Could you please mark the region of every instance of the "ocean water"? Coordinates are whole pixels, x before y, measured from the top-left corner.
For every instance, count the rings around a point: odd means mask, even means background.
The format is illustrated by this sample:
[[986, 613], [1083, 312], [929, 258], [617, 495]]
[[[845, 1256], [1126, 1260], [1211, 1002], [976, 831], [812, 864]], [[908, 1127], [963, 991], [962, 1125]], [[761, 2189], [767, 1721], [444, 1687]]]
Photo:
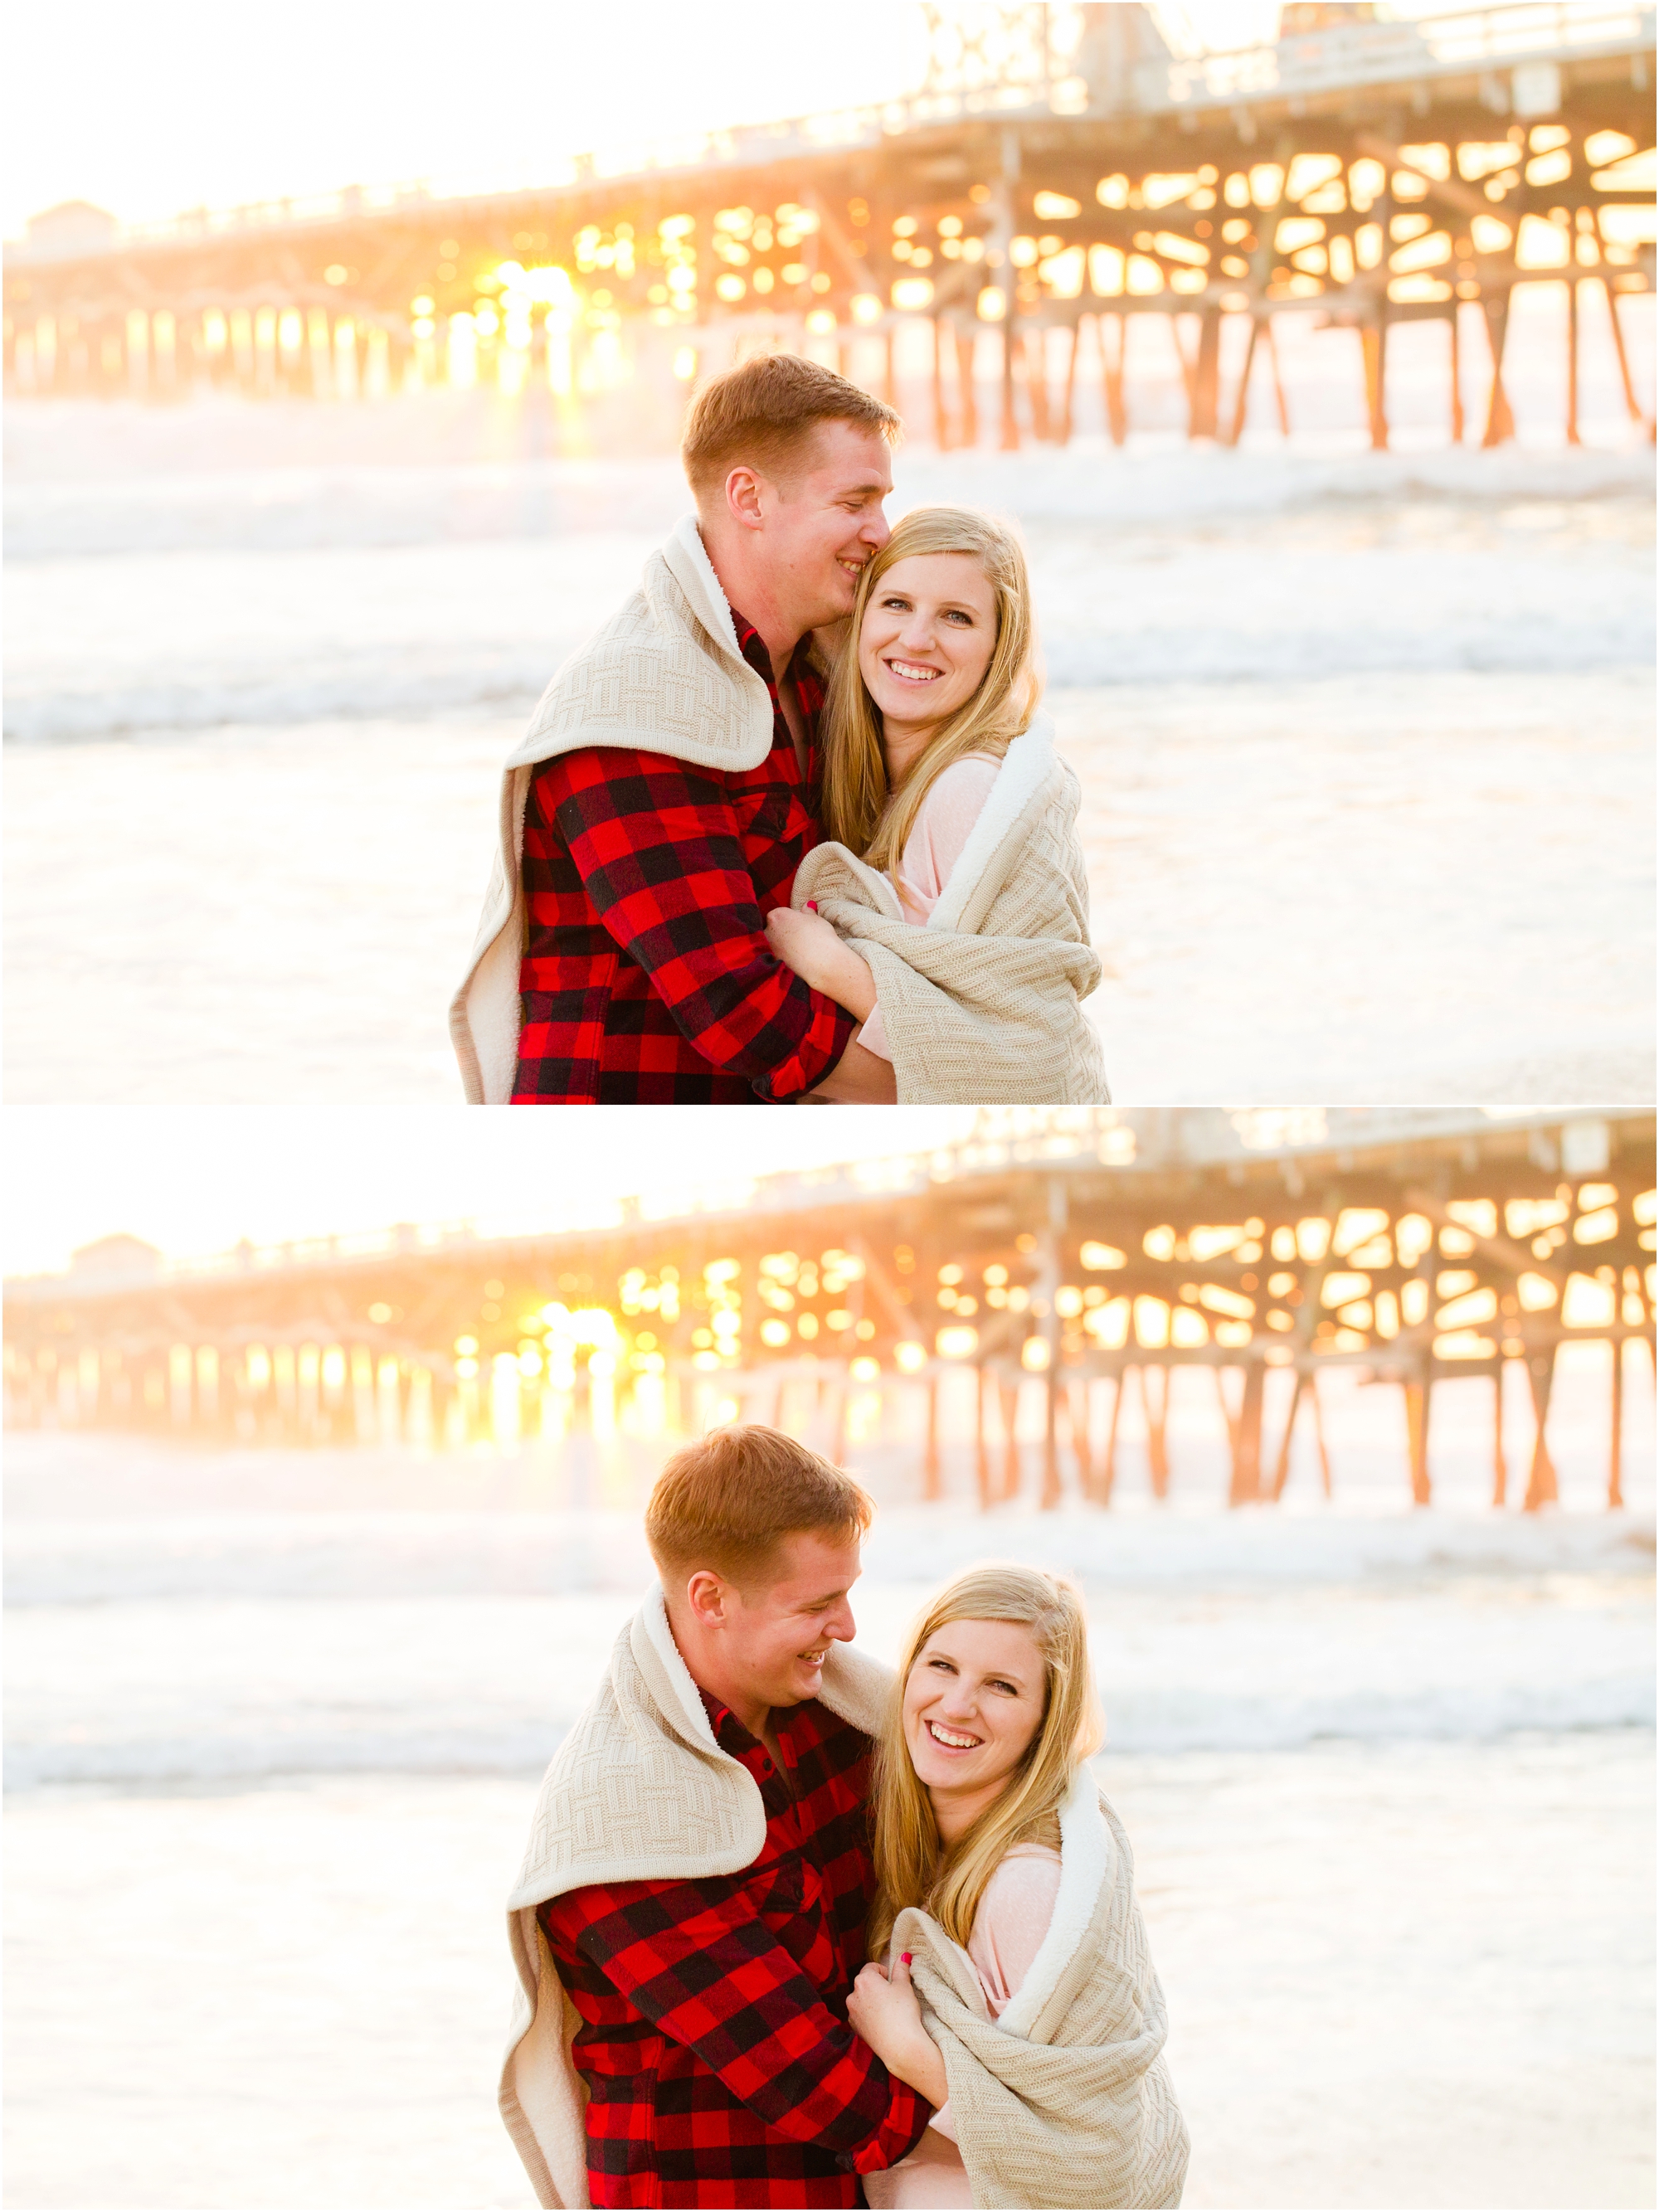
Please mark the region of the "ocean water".
[[[32, 1433], [9, 1439], [7, 1571], [9, 2203], [22, 2207], [526, 2206], [530, 2193], [494, 2114], [494, 2077], [509, 1995], [501, 1919], [539, 1774], [650, 1578], [636, 1504], [662, 1448], [637, 1438], [512, 1453], [194, 1451], [138, 1439]], [[1550, 1432], [1565, 1505], [1542, 1517], [1486, 1509], [1487, 1394], [1452, 1386], [1436, 1407], [1437, 1507], [1414, 1515], [1405, 1503], [1395, 1394], [1336, 1384], [1327, 1411], [1337, 1495], [1328, 1505], [1299, 1451], [1280, 1510], [1226, 1514], [1214, 1407], [1179, 1390], [1170, 1419], [1175, 1495], [1155, 1509], [1133, 1412], [1126, 1413], [1115, 1510], [973, 1511], [962, 1437], [946, 1419], [946, 1500], [919, 1504], [915, 1449], [900, 1424], [854, 1462], [883, 1501], [854, 1601], [863, 1645], [890, 1656], [929, 1588], [972, 1559], [999, 1555], [1069, 1568], [1084, 1583], [1109, 1732], [1099, 1769], [1134, 1839], [1142, 1899], [1172, 2015], [1170, 2059], [1194, 2132], [1193, 2205], [1594, 2206], [1651, 2202], [1653, 1637], [1651, 1405], [1644, 1367], [1629, 1374], [1625, 1512], [1599, 1510], [1606, 1370], [1580, 1353], [1559, 1382]]]
[[[1651, 1096], [1651, 459], [1588, 337], [1586, 447], [1559, 446], [1547, 331], [1516, 389], [1526, 443], [1492, 453], [1444, 447], [1437, 331], [1410, 325], [1396, 352], [1399, 450], [1371, 455], [1351, 422], [1346, 335], [1287, 324], [1284, 352], [1300, 429], [1288, 444], [1253, 428], [1237, 452], [1188, 448], [1155, 380], [1127, 448], [1109, 449], [1088, 410], [1073, 447], [1016, 454], [900, 452], [893, 510], [944, 498], [1011, 514], [1026, 535], [1055, 720], [1083, 785], [1094, 931], [1109, 975], [1091, 1006], [1121, 1101], [1616, 1101]], [[671, 459], [550, 453], [541, 418], [456, 392], [361, 406], [16, 406], [7, 419], [9, 1097], [17, 1101], [447, 1101], [458, 1096], [442, 1018], [487, 877], [497, 767], [556, 663], [626, 592], [687, 498]], [[1649, 378], [1650, 325], [1631, 316], [1638, 377]]]

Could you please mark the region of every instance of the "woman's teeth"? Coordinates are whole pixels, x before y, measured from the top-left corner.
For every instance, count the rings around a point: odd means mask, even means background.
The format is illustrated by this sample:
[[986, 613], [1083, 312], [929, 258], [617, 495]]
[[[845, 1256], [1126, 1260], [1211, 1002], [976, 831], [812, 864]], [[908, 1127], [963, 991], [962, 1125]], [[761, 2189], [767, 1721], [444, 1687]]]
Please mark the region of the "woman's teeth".
[[969, 1735], [962, 1735], [942, 1728], [929, 1720], [925, 1723], [931, 1736], [942, 1746], [948, 1748], [968, 1749], [977, 1747], [982, 1740]]
[[930, 682], [936, 679], [941, 672], [922, 665], [889, 659], [884, 664], [893, 674], [906, 681], [915, 682]]

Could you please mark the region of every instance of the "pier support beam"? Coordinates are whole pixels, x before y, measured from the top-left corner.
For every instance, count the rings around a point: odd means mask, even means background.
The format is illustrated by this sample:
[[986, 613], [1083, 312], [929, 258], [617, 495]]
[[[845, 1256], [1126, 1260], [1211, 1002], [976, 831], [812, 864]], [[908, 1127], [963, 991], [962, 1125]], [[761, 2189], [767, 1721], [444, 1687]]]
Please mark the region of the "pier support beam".
[[1483, 298], [1492, 367], [1486, 420], [1481, 442], [1484, 447], [1492, 447], [1510, 440], [1514, 434], [1514, 420], [1503, 381], [1503, 366], [1510, 303], [1510, 289], [1506, 287], [1486, 294]]
[[1018, 1382], [1011, 1383], [999, 1376], [997, 1385], [1000, 1411], [1004, 1435], [1004, 1458], [1001, 1497], [1003, 1502], [1009, 1502], [1018, 1497], [1021, 1474], [1018, 1444], [1016, 1432], [1019, 1392]]
[[1622, 327], [1619, 316], [1617, 299], [1611, 277], [1604, 273], [1601, 281], [1626, 403], [1630, 417], [1639, 423], [1644, 419], [1643, 412], [1637, 397], [1627, 356]]
[[929, 1502], [938, 1501], [942, 1495], [939, 1413], [939, 1379], [936, 1372], [929, 1375], [927, 1384], [927, 1419], [924, 1460], [924, 1498]]
[[1622, 1478], [1623, 1383], [1624, 1340], [1615, 1335], [1611, 1343], [1612, 1364], [1610, 1403], [1610, 1429], [1607, 1498], [1609, 1510], [1616, 1510], [1623, 1506]]
[[1192, 380], [1189, 436], [1215, 441], [1218, 433], [1219, 386], [1219, 347], [1221, 313], [1218, 306], [1208, 306], [1200, 313], [1197, 349]]
[[976, 331], [957, 328], [955, 333], [955, 344], [961, 418], [961, 444], [970, 449], [977, 445], [979, 433], [975, 375]]
[[975, 1370], [976, 1403], [975, 1407], [975, 1477], [979, 1504], [981, 1511], [988, 1511], [993, 1502], [992, 1482], [987, 1431], [987, 1394], [990, 1380], [983, 1365]]
[[[1258, 1358], [1243, 1363], [1241, 1404], [1232, 1425], [1232, 1469], [1228, 1504], [1234, 1507], [1260, 1502], [1262, 1495], [1261, 1475], [1262, 1423], [1266, 1363]], [[1218, 1388], [1221, 1374], [1217, 1370]]]
[[1535, 1434], [1523, 1509], [1529, 1513], [1540, 1510], [1544, 1504], [1559, 1501], [1558, 1476], [1547, 1446], [1547, 1423], [1555, 1370], [1557, 1347], [1553, 1345], [1546, 1351], [1532, 1354], [1527, 1363], [1534, 1412]]
[[1065, 1178], [1056, 1175], [1048, 1179], [1047, 1218], [1042, 1234], [1040, 1291], [1043, 1341], [1047, 1354], [1043, 1374], [1045, 1419], [1041, 1506], [1046, 1510], [1057, 1507], [1061, 1498], [1057, 1438], [1058, 1400], [1060, 1388], [1061, 1325], [1057, 1306], [1060, 1273], [1061, 1242], [1067, 1223], [1067, 1188]]
[[1070, 1439], [1075, 1460], [1079, 1495], [1087, 1501], [1092, 1495], [1094, 1484], [1092, 1454], [1090, 1430], [1091, 1385], [1087, 1378], [1067, 1385], [1065, 1400]]
[[1454, 300], [1448, 320], [1449, 337], [1450, 434], [1453, 444], [1462, 444], [1465, 434], [1465, 418], [1462, 392], [1460, 337], [1460, 303]]
[[1028, 408], [1034, 439], [1038, 442], [1049, 442], [1051, 438], [1047, 370], [1046, 330], [1035, 327], [1025, 331], [1020, 353], [1027, 392]]
[[1425, 1508], [1431, 1503], [1431, 1486], [1429, 1466], [1429, 1443], [1432, 1380], [1431, 1373], [1426, 1363], [1418, 1376], [1405, 1382], [1409, 1473], [1413, 1505]]
[[1001, 133], [1001, 174], [999, 195], [996, 244], [1000, 254], [1000, 280], [1003, 295], [1000, 449], [1006, 451], [1018, 450], [1020, 441], [1015, 401], [1018, 276], [1011, 253], [1016, 224], [1012, 190], [1020, 174], [1020, 145], [1018, 131], [1006, 127]]
[[1247, 419], [1249, 384], [1261, 327], [1260, 319], [1252, 313], [1250, 318], [1244, 358], [1238, 379], [1231, 422], [1225, 442], [1231, 447], [1237, 447]]
[[1386, 408], [1386, 362], [1388, 323], [1381, 314], [1376, 321], [1363, 327], [1362, 335], [1367, 408], [1370, 441], [1373, 450], [1386, 450], [1389, 442]]
[[1056, 434], [1056, 442], [1064, 447], [1069, 445], [1073, 435], [1074, 417], [1074, 392], [1078, 355], [1080, 340], [1080, 319], [1073, 322], [1067, 333], [1067, 351], [1059, 427]]
[[[1143, 1361], [1136, 1370], [1147, 1433], [1149, 1476], [1154, 1498], [1163, 1501], [1169, 1495], [1170, 1472], [1167, 1443], [1167, 1423], [1170, 1401], [1170, 1370], [1161, 1365]], [[1158, 1379], [1156, 1391], [1150, 1377], [1155, 1373]]]

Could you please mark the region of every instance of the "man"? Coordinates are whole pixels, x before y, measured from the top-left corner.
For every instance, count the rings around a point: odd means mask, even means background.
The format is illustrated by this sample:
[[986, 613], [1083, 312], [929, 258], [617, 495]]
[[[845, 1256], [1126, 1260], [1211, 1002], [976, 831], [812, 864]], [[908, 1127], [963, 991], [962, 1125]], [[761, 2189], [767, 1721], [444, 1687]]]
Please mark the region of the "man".
[[919, 2141], [931, 2108], [887, 2070], [847, 2025], [846, 2000], [861, 1964], [872, 1885], [866, 1808], [870, 1751], [890, 1681], [884, 1669], [841, 1648], [855, 1632], [848, 1600], [872, 1505], [850, 1478], [787, 1436], [762, 1427], [720, 1429], [670, 1461], [650, 1499], [646, 1531], [662, 1581], [617, 1641], [605, 1683], [567, 1738], [544, 1779], [524, 1871], [509, 1904], [509, 1929], [523, 1992], [502, 2076], [501, 2109], [544, 2206], [854, 2206], [863, 2202], [858, 2175], [898, 2163]]
[[901, 426], [892, 410], [842, 378], [802, 357], [762, 355], [712, 381], [690, 410], [682, 453], [697, 507], [647, 565], [641, 590], [555, 677], [505, 775], [496, 869], [467, 975], [452, 1006], [450, 1027], [471, 1103], [774, 1102], [806, 1096], [889, 1102], [896, 1097], [891, 1065], [854, 1043], [854, 1019], [783, 966], [768, 947], [765, 915], [788, 902], [798, 862], [817, 841], [817, 719], [824, 681], [811, 633], [847, 619], [862, 568], [886, 541], [890, 446]]

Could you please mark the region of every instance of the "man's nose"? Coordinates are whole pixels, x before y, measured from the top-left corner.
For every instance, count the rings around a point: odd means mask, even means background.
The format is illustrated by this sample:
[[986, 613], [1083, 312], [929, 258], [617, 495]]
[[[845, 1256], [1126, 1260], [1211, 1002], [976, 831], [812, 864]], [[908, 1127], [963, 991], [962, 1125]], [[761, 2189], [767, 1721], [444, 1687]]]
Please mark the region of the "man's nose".
[[891, 527], [881, 507], [878, 506], [866, 514], [860, 535], [874, 550], [878, 550], [886, 544], [891, 536]]
[[856, 1626], [849, 1603], [844, 1602], [828, 1617], [825, 1625], [825, 1635], [832, 1640], [850, 1641], [855, 1638]]

